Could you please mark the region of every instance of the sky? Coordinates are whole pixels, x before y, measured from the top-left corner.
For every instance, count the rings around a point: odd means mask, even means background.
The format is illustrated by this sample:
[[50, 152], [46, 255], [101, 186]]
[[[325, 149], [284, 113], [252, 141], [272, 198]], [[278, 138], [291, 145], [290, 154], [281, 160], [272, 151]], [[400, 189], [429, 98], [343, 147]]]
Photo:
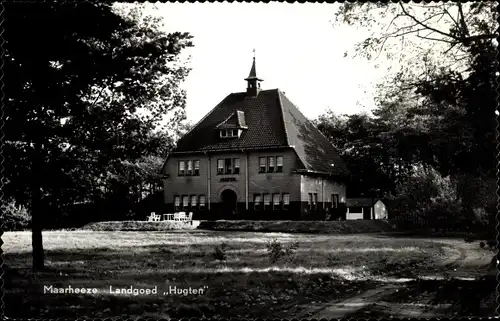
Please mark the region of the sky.
[[196, 123], [230, 93], [246, 91], [245, 79], [249, 73], [255, 48], [257, 75], [264, 80], [261, 84], [262, 89], [281, 89], [308, 119], [313, 119], [330, 109], [338, 114], [350, 114], [370, 111], [373, 107], [374, 85], [381, 80], [383, 69], [373, 67], [375, 63], [362, 58], [343, 57], [346, 51], [352, 51], [356, 42], [364, 39], [369, 33], [365, 30], [358, 30], [353, 27], [332, 26], [337, 4], [295, 3], [158, 3], [146, 5], [146, 12], [163, 18], [164, 27], [167, 32], [189, 32], [193, 37], [194, 47], [189, 49], [191, 71], [183, 85], [187, 93], [186, 115], [188, 121]]

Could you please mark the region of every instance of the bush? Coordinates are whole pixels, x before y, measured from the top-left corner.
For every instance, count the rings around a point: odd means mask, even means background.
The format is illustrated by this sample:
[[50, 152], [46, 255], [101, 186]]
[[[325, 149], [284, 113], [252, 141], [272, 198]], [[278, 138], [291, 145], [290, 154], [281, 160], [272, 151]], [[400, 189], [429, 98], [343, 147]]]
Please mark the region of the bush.
[[214, 259], [221, 261], [225, 261], [227, 258], [226, 252], [227, 248], [227, 244], [223, 242], [219, 245], [216, 245], [214, 249], [213, 255]]
[[31, 220], [26, 208], [22, 206], [16, 206], [15, 201], [11, 201], [3, 205], [0, 218], [3, 223], [3, 230], [8, 231], [21, 230], [29, 228]]
[[298, 242], [291, 243], [288, 247], [284, 247], [277, 239], [273, 239], [267, 243], [267, 250], [269, 257], [270, 263], [275, 263], [279, 261], [283, 257], [287, 257], [286, 262], [292, 262], [295, 258], [295, 252], [299, 246]]

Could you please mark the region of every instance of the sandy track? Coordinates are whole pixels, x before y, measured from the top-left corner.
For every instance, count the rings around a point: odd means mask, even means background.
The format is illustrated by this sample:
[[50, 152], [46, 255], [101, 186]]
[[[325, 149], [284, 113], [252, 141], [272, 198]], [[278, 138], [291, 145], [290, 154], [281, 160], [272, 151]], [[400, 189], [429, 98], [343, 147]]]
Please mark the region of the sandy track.
[[[404, 288], [404, 282], [386, 284], [378, 288], [366, 291], [352, 297], [340, 300], [330, 302], [321, 306], [310, 306], [300, 317], [304, 317], [318, 319], [325, 318], [339, 318], [348, 316], [358, 311], [367, 309], [378, 314], [397, 317], [422, 317], [426, 318], [443, 315], [443, 311], [449, 306], [436, 305], [438, 306], [433, 306], [423, 303], [395, 303], [383, 301], [385, 298]], [[431, 269], [416, 272], [419, 277], [430, 279], [458, 278], [467, 279], [473, 279], [487, 273], [490, 262], [494, 252], [480, 248], [477, 242], [471, 243], [466, 243], [462, 240], [448, 239], [437, 239], [433, 241], [444, 245], [445, 253]], [[420, 239], [429, 243], [430, 239]], [[429, 301], [421, 298], [420, 301]]]

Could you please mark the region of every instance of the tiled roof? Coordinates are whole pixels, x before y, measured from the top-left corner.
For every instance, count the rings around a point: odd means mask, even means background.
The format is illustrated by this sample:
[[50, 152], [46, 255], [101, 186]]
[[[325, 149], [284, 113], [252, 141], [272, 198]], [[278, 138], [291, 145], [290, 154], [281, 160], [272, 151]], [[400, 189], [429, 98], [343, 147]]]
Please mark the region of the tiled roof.
[[[322, 135], [319, 131], [290, 101], [286, 96], [277, 89], [260, 91], [256, 98], [249, 96], [245, 93], [233, 93], [229, 95], [221, 102], [183, 137], [178, 141], [177, 146], [173, 153], [220, 150], [243, 149], [261, 149], [274, 147], [281, 148], [293, 148], [304, 166], [302, 170], [337, 175], [345, 175], [349, 173], [348, 169], [336, 150], [326, 137]], [[248, 128], [244, 130], [239, 138], [229, 139], [221, 139], [216, 127], [224, 122], [231, 123], [234, 118], [234, 123], [244, 121]]]
[[330, 142], [297, 108], [282, 92], [278, 91], [282, 107], [282, 112], [289, 144], [293, 146], [298, 156], [304, 165], [306, 169], [319, 172], [330, 173], [337, 175], [347, 174], [349, 172], [346, 165], [339, 155], [335, 147]]

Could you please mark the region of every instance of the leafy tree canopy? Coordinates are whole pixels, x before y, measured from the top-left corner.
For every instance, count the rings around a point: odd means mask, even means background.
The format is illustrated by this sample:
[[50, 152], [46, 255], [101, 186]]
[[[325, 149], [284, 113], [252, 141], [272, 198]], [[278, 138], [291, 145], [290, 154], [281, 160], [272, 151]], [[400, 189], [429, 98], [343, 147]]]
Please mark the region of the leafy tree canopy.
[[95, 192], [105, 179], [110, 167], [119, 166], [123, 160], [135, 160], [145, 155], [162, 153], [165, 149], [161, 133], [155, 132], [165, 115], [170, 115], [172, 123], [184, 119], [185, 93], [179, 86], [190, 70], [180, 56], [185, 49], [192, 46], [192, 38], [187, 32], [164, 33], [159, 19], [142, 15], [141, 7], [131, 11], [118, 10], [109, 4], [85, 2], [29, 3], [5, 3], [4, 41], [4, 75], [5, 113], [3, 154], [6, 178], [3, 192], [21, 204], [29, 206], [32, 217], [34, 256], [38, 256], [37, 264], [43, 264], [40, 228], [48, 208], [57, 208], [86, 199]]

